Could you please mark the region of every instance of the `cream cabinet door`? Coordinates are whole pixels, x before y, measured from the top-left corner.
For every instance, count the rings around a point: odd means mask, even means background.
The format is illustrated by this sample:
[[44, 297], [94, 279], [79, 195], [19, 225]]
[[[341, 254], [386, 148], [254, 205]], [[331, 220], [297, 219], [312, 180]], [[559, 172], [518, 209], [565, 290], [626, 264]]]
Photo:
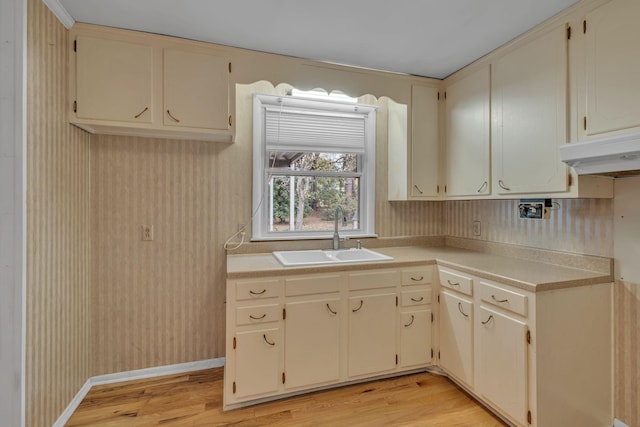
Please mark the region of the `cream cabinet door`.
[[490, 66], [488, 65], [448, 85], [445, 92], [445, 130], [446, 152], [446, 176], [447, 196], [478, 196], [487, 195], [491, 192], [490, 179]]
[[472, 387], [473, 383], [473, 303], [447, 291], [442, 291], [440, 301], [440, 366], [454, 377]]
[[286, 304], [285, 336], [285, 348], [284, 353], [286, 381], [284, 387], [288, 389], [319, 384], [324, 384], [338, 381], [340, 373], [340, 321], [344, 314], [342, 310], [339, 298], [329, 298], [309, 301], [293, 302]]
[[97, 38], [78, 34], [76, 41], [76, 86], [75, 113], [77, 118], [110, 121], [140, 123], [148, 124], [152, 122], [153, 105], [152, 94], [153, 77], [152, 68], [152, 50], [151, 46], [109, 39]]
[[440, 161], [438, 115], [438, 88], [412, 85], [412, 124], [410, 157], [411, 167], [411, 183], [410, 194], [412, 198], [421, 199], [432, 199], [438, 197], [440, 188], [439, 183], [439, 167]]
[[492, 65], [492, 108], [493, 192], [504, 195], [534, 193], [563, 192], [567, 190], [567, 167], [559, 158], [559, 146], [567, 142], [567, 46], [566, 25], [563, 24], [531, 40], [497, 59]]
[[235, 381], [233, 385], [233, 393], [236, 398], [242, 398], [248, 396], [255, 396], [273, 393], [278, 390], [281, 376], [279, 370], [281, 360], [282, 348], [281, 332], [279, 328], [272, 328], [240, 332], [236, 333], [235, 364]]
[[476, 390], [483, 396], [523, 426], [527, 424], [528, 398], [527, 391], [528, 383], [527, 346], [526, 337], [527, 325], [520, 321], [480, 306], [478, 334], [476, 338], [477, 376]]
[[372, 295], [358, 296], [353, 296], [348, 299], [349, 315], [348, 340], [348, 377], [354, 377], [382, 373], [396, 369], [396, 293], [381, 293]]
[[640, 26], [637, 21], [640, 14], [640, 2], [636, 0], [612, 0], [586, 15], [583, 33], [585, 38], [585, 97], [581, 100], [586, 111], [583, 123], [579, 124], [586, 136], [596, 135], [602, 133], [640, 127]]
[[428, 364], [432, 361], [431, 316], [431, 310], [427, 309], [406, 311], [401, 314], [400, 335], [400, 340], [401, 344], [400, 353], [400, 367], [405, 368], [415, 366], [423, 366]]
[[230, 128], [229, 107], [229, 60], [224, 57], [198, 52], [174, 49], [163, 49], [164, 77], [164, 117], [163, 122], [165, 126], [226, 130]]

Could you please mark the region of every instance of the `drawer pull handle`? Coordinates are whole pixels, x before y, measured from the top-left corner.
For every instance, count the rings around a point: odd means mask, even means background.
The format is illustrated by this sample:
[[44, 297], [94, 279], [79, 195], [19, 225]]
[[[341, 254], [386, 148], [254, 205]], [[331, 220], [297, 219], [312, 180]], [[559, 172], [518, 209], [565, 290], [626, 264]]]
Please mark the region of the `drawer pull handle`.
[[491, 297], [495, 302], [500, 303], [504, 303], [508, 302], [508, 299], [498, 300], [492, 293]]
[[464, 317], [468, 318], [469, 316], [468, 314], [464, 313], [462, 305], [459, 301], [458, 303], [458, 308], [460, 312]]
[[275, 342], [269, 342], [269, 341], [266, 336], [266, 334], [263, 334], [263, 338], [266, 343], [271, 346], [275, 346]]
[[414, 185], [414, 187], [422, 196], [423, 192], [417, 185]]
[[173, 120], [178, 123], [181, 121], [175, 117], [171, 114], [169, 109], [166, 110], [168, 116]]
[[256, 317], [252, 315], [249, 315], [250, 318], [254, 320], [260, 320], [265, 318], [266, 317], [266, 313], [265, 313], [261, 316]]
[[485, 189], [488, 184], [489, 183], [485, 180], [478, 190], [477, 189], [477, 193], [482, 193]]
[[135, 119], [139, 118], [140, 116], [148, 110], [148, 107], [145, 107], [141, 112], [134, 116]]
[[337, 313], [337, 311], [332, 310], [331, 305], [330, 307], [329, 303], [326, 303], [326, 306], [330, 313], [334, 315], [338, 314]]
[[362, 308], [363, 304], [363, 300], [360, 300], [360, 303], [358, 307], [354, 309], [352, 309], [352, 312], [357, 312]]
[[413, 281], [422, 281], [424, 278], [425, 277], [421, 276], [417, 278], [411, 277], [412, 282]]
[[404, 325], [404, 327], [408, 327], [412, 325], [414, 322], [414, 315], [411, 315], [411, 319], [409, 323]]
[[502, 180], [499, 180], [498, 182], [500, 187], [505, 190], [510, 191], [511, 191], [511, 188], [507, 187]]
[[492, 319], [493, 321], [493, 317], [491, 314], [488, 319], [485, 321], [480, 322], [484, 325], [487, 325]]
[[411, 297], [411, 301], [415, 302], [419, 302], [423, 301], [424, 297], [421, 297], [417, 298]]
[[261, 295], [265, 293], [266, 291], [266, 289], [262, 289], [264, 290], [257, 292], [252, 291], [254, 290], [250, 290], [249, 293], [252, 295]]
[[449, 281], [451, 280], [447, 279], [448, 284], [451, 286], [460, 286], [460, 283], [458, 282], [454, 282], [456, 283]]

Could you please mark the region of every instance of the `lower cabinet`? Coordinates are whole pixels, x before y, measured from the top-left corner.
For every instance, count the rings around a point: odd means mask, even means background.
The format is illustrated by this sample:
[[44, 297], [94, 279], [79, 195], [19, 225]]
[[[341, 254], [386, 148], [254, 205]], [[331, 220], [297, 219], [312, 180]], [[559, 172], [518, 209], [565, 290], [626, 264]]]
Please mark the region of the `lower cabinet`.
[[460, 271], [439, 267], [439, 338], [439, 366], [468, 391], [493, 409], [511, 424], [522, 427], [532, 426], [557, 427], [572, 425], [589, 426], [610, 425], [612, 420], [612, 353], [611, 314], [612, 291], [611, 283], [606, 283], [534, 292], [505, 284], [491, 281]]
[[432, 285], [435, 278], [433, 265], [418, 268], [358, 270], [346, 272], [298, 275], [227, 281], [227, 324], [224, 408], [228, 409], [305, 391], [335, 386], [343, 383], [424, 368], [432, 363]]
[[379, 294], [349, 297], [349, 312], [348, 377], [356, 377], [385, 373], [395, 369], [397, 360], [396, 343], [396, 293], [387, 292]]

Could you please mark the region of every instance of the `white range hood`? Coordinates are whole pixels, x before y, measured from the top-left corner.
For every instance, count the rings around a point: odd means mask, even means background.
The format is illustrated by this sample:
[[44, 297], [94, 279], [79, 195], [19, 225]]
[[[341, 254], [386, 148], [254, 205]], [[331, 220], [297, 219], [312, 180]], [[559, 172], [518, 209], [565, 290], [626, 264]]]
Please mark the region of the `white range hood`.
[[592, 174], [611, 173], [635, 170], [640, 171], [640, 132], [631, 134], [619, 135], [590, 140], [585, 142], [578, 142], [562, 145], [560, 148], [560, 156], [562, 161], [575, 168], [577, 174]]

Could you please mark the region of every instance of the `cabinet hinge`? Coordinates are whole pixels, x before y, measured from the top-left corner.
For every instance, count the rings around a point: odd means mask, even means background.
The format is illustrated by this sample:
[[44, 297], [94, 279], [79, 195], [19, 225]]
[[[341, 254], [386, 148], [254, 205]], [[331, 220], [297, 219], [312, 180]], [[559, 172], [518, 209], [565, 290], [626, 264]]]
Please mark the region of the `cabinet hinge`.
[[531, 335], [530, 330], [527, 330], [526, 335], [526, 340], [529, 345], [531, 342]]
[[286, 378], [285, 372], [283, 372], [282, 375], [282, 384], [285, 384]]
[[395, 357], [395, 364], [398, 365], [398, 354], [396, 354]]
[[235, 336], [233, 339], [233, 349], [236, 349], [237, 345], [237, 341]]
[[530, 409], [527, 413], [527, 420], [528, 424], [531, 424], [532, 422], [532, 417]]
[[229, 115], [228, 120], [229, 126], [232, 126], [232, 115]]
[[230, 61], [228, 64], [228, 70], [230, 74], [232, 71], [232, 64]]
[[286, 320], [286, 308], [283, 308], [282, 312], [282, 316], [283, 320]]
[[586, 20], [583, 20], [583, 34], [586, 34], [587, 28], [587, 24]]
[[74, 101], [73, 104], [73, 112], [76, 113], [77, 111], [77, 101]]
[[567, 28], [567, 39], [570, 40], [571, 38], [571, 28], [569, 25]]
[[234, 395], [236, 392], [236, 382], [233, 382], [232, 387], [232, 391]]
[[77, 40], [74, 40], [73, 45], [73, 51], [76, 52], [77, 52]]
[[586, 132], [587, 128], [587, 118], [585, 115], [583, 118], [583, 128]]

